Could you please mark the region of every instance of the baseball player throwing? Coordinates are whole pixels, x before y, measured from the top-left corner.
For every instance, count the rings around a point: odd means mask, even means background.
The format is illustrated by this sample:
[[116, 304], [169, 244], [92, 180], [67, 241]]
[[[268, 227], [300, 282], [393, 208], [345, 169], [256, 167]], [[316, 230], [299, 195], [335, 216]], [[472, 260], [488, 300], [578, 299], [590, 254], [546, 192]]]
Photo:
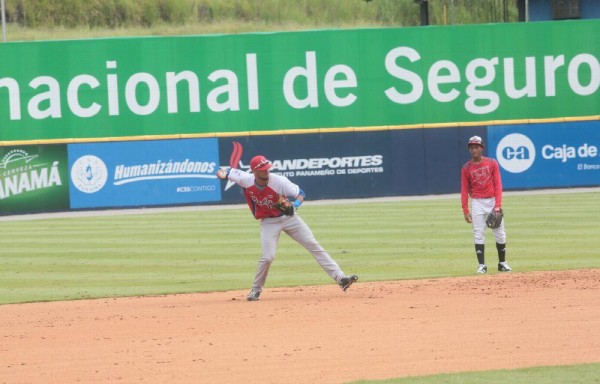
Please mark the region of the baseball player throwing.
[[[477, 273], [487, 273], [487, 268], [485, 261], [485, 236], [486, 218], [493, 210], [496, 215], [501, 213], [502, 193], [502, 184], [498, 164], [495, 159], [482, 156], [484, 145], [480, 136], [472, 136], [468, 142], [468, 150], [473, 158], [463, 165], [461, 171], [461, 200], [465, 221], [472, 224], [473, 228], [476, 255], [479, 263]], [[499, 259], [498, 270], [502, 272], [510, 272], [511, 268], [506, 261], [506, 235], [504, 225], [504, 219], [497, 228], [492, 229], [496, 244]], [[470, 195], [472, 212], [470, 212], [468, 202]]]
[[[316, 260], [329, 276], [337, 282], [344, 291], [352, 284], [358, 280], [358, 275], [345, 276], [339, 266], [316, 240], [310, 229], [295, 212], [304, 200], [305, 195], [298, 185], [291, 182], [288, 178], [270, 173], [271, 162], [263, 156], [256, 156], [251, 159], [250, 166], [251, 174], [231, 167], [228, 171], [221, 169], [217, 171], [217, 177], [221, 179], [227, 179], [238, 184], [242, 187], [246, 201], [252, 213], [256, 219], [261, 221], [261, 241], [262, 255], [259, 261], [256, 276], [250, 292], [247, 296], [247, 301], [255, 301], [259, 299], [267, 277], [269, 269], [275, 257], [277, 243], [282, 231], [286, 233], [310, 252]], [[283, 211], [276, 207], [282, 196], [295, 198], [291, 209]]]

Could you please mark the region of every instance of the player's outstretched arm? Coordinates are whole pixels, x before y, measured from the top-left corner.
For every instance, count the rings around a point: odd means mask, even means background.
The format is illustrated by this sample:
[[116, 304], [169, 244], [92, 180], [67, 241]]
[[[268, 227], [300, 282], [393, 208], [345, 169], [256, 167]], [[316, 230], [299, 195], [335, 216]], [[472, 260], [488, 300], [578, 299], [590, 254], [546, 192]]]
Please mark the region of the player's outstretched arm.
[[230, 172], [223, 170], [225, 169], [220, 169], [216, 172], [216, 176], [220, 179], [224, 180], [228, 178], [228, 173]]

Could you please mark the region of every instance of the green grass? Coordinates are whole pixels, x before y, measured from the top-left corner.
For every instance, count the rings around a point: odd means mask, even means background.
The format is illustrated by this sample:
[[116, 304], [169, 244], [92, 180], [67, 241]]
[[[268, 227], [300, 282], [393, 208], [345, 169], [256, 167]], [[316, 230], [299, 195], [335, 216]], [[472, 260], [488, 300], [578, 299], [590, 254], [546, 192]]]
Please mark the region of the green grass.
[[489, 371], [483, 372], [474, 372], [455, 374], [447, 374], [417, 377], [402, 378], [378, 381], [361, 381], [353, 383], [355, 384], [504, 384], [508, 383], [515, 384], [594, 384], [600, 383], [600, 364], [586, 364], [582, 365], [563, 366], [545, 367], [540, 367], [516, 370]]
[[[245, 208], [149, 214], [104, 216], [0, 222], [0, 241], [2, 248], [0, 259], [0, 304], [26, 302], [242, 289], [248, 288], [253, 278], [260, 253], [259, 225]], [[305, 204], [300, 212], [321, 243], [346, 272], [359, 274], [362, 282], [472, 275], [476, 266], [470, 225], [464, 222], [458, 199], [433, 199], [420, 201], [370, 202], [329, 206]], [[600, 226], [593, 208], [600, 206], [600, 193], [505, 196], [506, 225], [508, 237], [507, 257], [515, 271], [554, 270], [585, 268], [599, 268]], [[283, 234], [266, 287], [331, 284], [330, 280], [306, 250]], [[494, 265], [496, 258], [493, 236], [487, 231], [487, 263]]]
[[213, 23], [187, 23], [179, 25], [158, 24], [151, 27], [135, 26], [125, 26], [114, 28], [92, 28], [84, 27], [68, 28], [59, 26], [30, 28], [14, 24], [7, 24], [7, 42], [50, 40], [69, 40], [103, 38], [111, 38], [153, 36], [175, 36], [198, 35], [229, 34], [270, 32], [284, 32], [334, 28], [339, 29], [362, 28], [381, 28], [386, 26], [364, 21], [351, 23], [342, 22], [335, 24], [321, 24], [305, 23], [299, 24], [293, 21], [288, 21], [276, 24], [272, 24], [262, 21], [254, 21], [250, 22], [241, 20], [229, 19]]
[[[247, 289], [252, 282], [259, 255], [259, 227], [246, 208], [149, 214], [139, 214], [0, 222], [0, 241], [2, 248], [0, 259], [0, 304], [58, 300], [240, 289]], [[300, 213], [323, 245], [347, 272], [358, 273], [362, 281], [413, 279], [472, 275], [476, 266], [470, 225], [464, 222], [458, 198], [386, 202], [362, 202], [329, 206], [306, 203]], [[600, 193], [511, 195], [504, 198], [508, 239], [508, 259], [516, 272], [588, 268], [599, 268], [600, 228], [595, 208], [600, 206]], [[422, 384], [501, 384], [600, 383], [600, 364], [464, 373], [394, 379], [367, 383]], [[282, 235], [276, 260], [271, 269], [267, 287], [332, 283], [308, 253], [286, 236]], [[493, 236], [487, 231], [488, 261], [492, 265], [496, 259]]]

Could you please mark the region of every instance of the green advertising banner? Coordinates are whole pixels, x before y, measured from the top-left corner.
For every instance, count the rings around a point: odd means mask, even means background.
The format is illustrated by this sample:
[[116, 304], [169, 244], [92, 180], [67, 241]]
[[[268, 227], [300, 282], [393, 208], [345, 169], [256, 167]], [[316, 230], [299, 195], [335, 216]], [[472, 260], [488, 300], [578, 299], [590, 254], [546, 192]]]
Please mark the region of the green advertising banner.
[[402, 126], [419, 124], [463, 123], [571, 117], [597, 117], [600, 113], [600, 20], [378, 29], [334, 30], [254, 34], [110, 39], [11, 43], [0, 44], [0, 144], [34, 140], [81, 141], [92, 138], [119, 138], [145, 136], [204, 135], [326, 128]]
[[47, 211], [57, 211], [69, 209], [69, 189], [67, 145], [33, 145], [35, 146], [0, 147], [0, 214], [8, 214], [24, 212]]

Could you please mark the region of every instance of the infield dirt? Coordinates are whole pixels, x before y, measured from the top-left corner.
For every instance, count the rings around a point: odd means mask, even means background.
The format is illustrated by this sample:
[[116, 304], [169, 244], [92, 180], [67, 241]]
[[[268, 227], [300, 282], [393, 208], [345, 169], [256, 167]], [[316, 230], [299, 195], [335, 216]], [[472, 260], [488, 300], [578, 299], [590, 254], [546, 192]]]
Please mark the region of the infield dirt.
[[288, 288], [266, 288], [259, 302], [246, 302], [244, 291], [9, 305], [0, 306], [0, 383], [72, 383], [77, 382], [114, 383], [342, 383], [363, 379], [379, 379], [430, 374], [600, 362], [600, 269], [503, 274], [495, 273], [479, 276], [408, 281], [356, 283], [345, 294], [335, 285]]

